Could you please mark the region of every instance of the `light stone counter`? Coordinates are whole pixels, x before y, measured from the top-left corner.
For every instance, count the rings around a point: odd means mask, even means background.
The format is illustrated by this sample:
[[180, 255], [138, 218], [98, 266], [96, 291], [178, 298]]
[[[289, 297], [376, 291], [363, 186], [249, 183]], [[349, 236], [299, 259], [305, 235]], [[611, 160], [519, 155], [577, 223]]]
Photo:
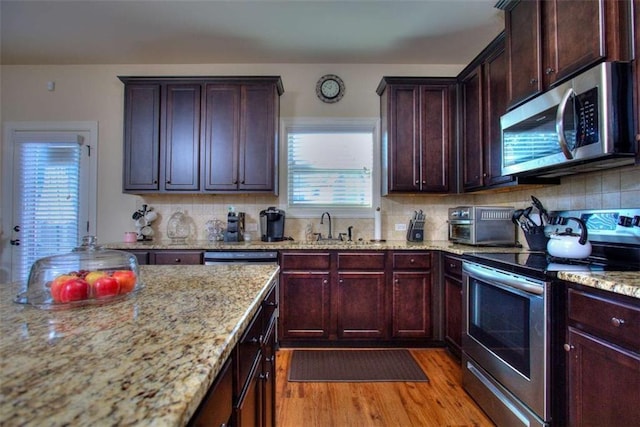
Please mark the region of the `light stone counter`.
[[456, 244], [446, 240], [440, 241], [409, 242], [405, 240], [393, 240], [381, 242], [361, 241], [348, 242], [332, 241], [305, 242], [301, 241], [266, 242], [257, 241], [245, 242], [210, 242], [205, 240], [189, 241], [184, 244], [175, 244], [168, 241], [159, 241], [128, 243], [109, 243], [102, 245], [106, 248], [124, 250], [202, 250], [206, 251], [233, 250], [271, 250], [275, 251], [294, 250], [437, 250], [459, 255], [480, 250], [487, 252], [518, 252], [527, 250], [519, 247], [478, 247], [466, 245]]
[[591, 272], [587, 273], [583, 272], [558, 272], [558, 278], [567, 281], [584, 285], [590, 287], [610, 291], [619, 294], [634, 297], [640, 299], [640, 272]]
[[5, 426], [102, 426], [106, 425], [181, 426], [187, 423], [266, 295], [267, 287], [277, 276], [278, 266], [246, 266], [140, 266], [140, 275], [145, 288], [126, 300], [107, 305], [59, 311], [47, 311], [11, 302], [19, 290], [15, 284], [0, 285], [0, 425]]

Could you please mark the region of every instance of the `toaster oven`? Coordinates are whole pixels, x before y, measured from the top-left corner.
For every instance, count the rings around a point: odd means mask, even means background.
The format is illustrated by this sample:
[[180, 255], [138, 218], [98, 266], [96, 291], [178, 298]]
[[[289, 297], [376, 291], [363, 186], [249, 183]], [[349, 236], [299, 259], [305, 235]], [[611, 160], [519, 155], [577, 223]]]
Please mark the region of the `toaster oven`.
[[503, 246], [516, 246], [516, 227], [512, 219], [514, 208], [501, 206], [460, 206], [448, 209], [448, 239], [453, 242], [457, 243], [470, 245]]

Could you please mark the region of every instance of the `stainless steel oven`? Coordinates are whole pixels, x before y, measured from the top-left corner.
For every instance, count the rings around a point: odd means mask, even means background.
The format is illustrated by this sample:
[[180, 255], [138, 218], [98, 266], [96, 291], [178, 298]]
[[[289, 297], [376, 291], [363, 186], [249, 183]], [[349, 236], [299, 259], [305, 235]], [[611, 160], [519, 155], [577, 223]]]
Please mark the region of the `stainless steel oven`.
[[465, 260], [463, 264], [463, 335], [462, 339], [463, 359], [463, 386], [498, 425], [545, 425], [551, 418], [551, 403], [547, 392], [550, 378], [549, 371], [549, 348], [550, 337], [548, 284], [545, 280], [523, 276], [507, 270], [501, 270]]

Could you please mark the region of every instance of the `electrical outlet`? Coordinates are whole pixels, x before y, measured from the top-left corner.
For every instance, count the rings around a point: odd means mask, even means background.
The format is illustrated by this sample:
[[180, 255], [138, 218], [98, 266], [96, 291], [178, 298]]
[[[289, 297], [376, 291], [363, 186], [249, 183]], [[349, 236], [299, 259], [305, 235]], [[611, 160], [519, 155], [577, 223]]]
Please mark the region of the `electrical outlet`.
[[407, 229], [407, 225], [404, 223], [398, 223], [396, 224], [395, 225], [395, 231], [406, 231]]

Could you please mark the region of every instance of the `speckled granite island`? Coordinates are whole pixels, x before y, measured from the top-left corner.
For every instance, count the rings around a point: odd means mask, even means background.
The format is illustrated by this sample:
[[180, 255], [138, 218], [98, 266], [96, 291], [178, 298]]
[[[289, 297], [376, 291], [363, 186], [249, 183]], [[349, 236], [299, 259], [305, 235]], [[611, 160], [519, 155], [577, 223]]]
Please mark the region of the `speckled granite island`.
[[188, 422], [265, 296], [270, 284], [277, 278], [278, 266], [140, 266], [144, 289], [126, 300], [112, 304], [60, 311], [47, 311], [11, 302], [19, 289], [11, 284], [0, 285], [0, 426], [60, 426], [65, 425], [88, 426], [116, 425], [159, 426], [182, 426]]

